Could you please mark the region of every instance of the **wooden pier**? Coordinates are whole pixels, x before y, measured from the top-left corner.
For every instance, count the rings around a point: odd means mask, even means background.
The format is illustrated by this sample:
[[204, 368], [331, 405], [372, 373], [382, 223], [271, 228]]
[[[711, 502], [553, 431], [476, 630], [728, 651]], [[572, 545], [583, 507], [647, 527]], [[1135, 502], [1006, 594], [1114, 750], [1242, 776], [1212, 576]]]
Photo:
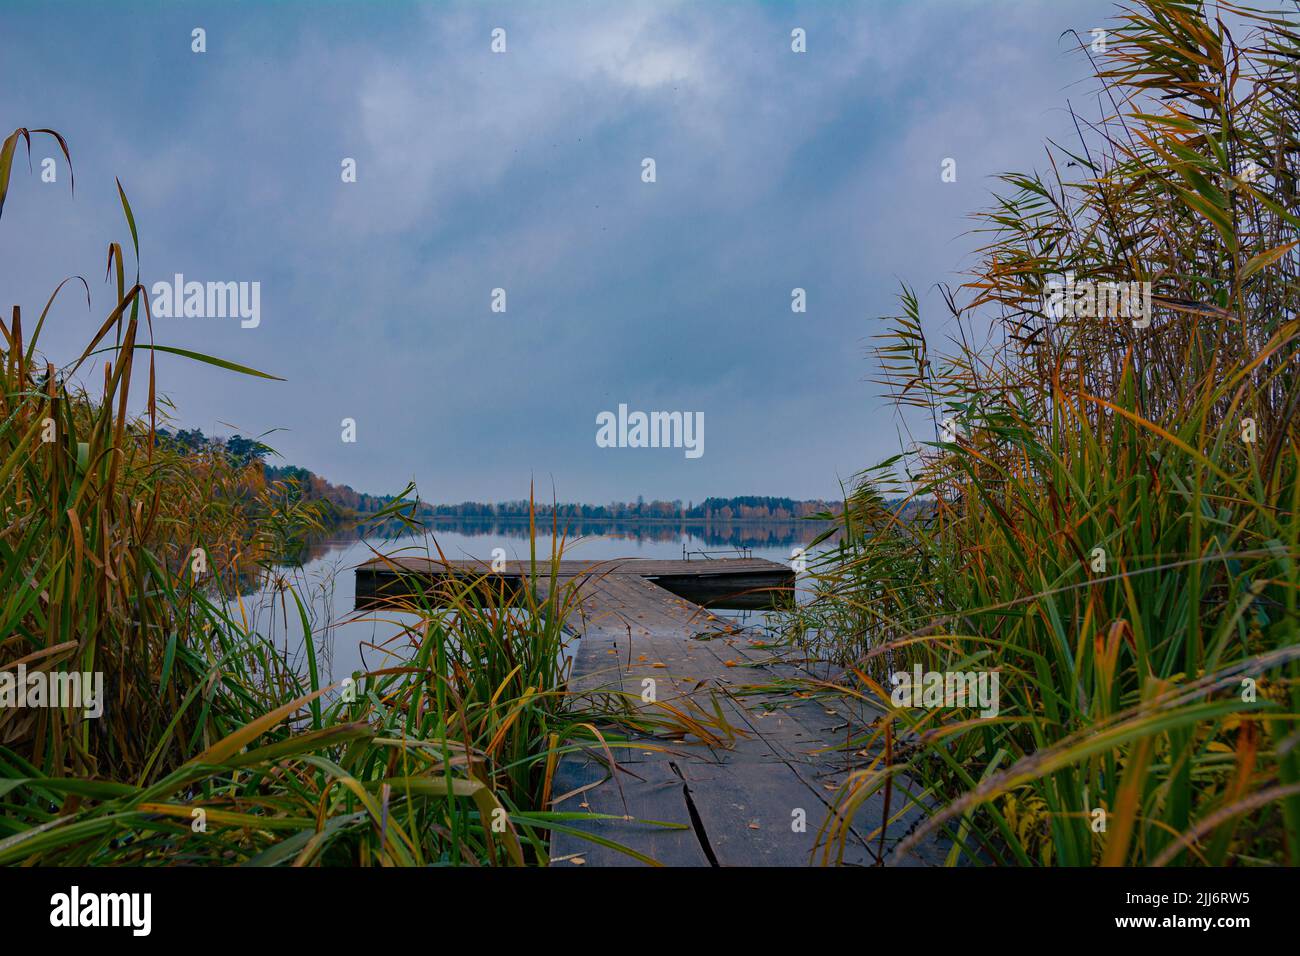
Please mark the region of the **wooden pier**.
[[[803, 866], [829, 861], [851, 865], [934, 864], [942, 860], [932, 843], [903, 861], [890, 854], [919, 818], [895, 789], [888, 812], [883, 794], [868, 798], [856, 813], [843, 844], [827, 848], [822, 829], [846, 775], [878, 757], [848, 745], [880, 712], [832, 693], [819, 693], [810, 678], [832, 676], [708, 609], [773, 606], [793, 594], [794, 574], [787, 566], [760, 559], [561, 561], [558, 576], [575, 580], [579, 597], [565, 627], [580, 638], [568, 689], [577, 694], [623, 693], [652, 716], [686, 715], [698, 721], [701, 734], [647, 736], [615, 749], [612, 770], [605, 749], [596, 743], [561, 759], [553, 781], [553, 810], [594, 816], [570, 825], [587, 834], [613, 841], [661, 864], [677, 866]], [[397, 562], [371, 561], [357, 570], [358, 601], [370, 600], [392, 589], [447, 575], [483, 575], [491, 570], [485, 562], [441, 562], [405, 558]], [[557, 832], [551, 841], [552, 866], [641, 866], [637, 858], [578, 836]], [[520, 586], [528, 578], [528, 562], [510, 562], [498, 573]], [[537, 565], [539, 586], [551, 579], [549, 562]], [[641, 821], [675, 824], [671, 829]]]
[[[697, 604], [724, 606], [730, 609], [774, 607], [790, 599], [795, 575], [788, 567], [768, 560], [746, 559], [684, 560], [619, 559], [603, 561], [559, 560], [556, 575], [562, 578], [634, 575], [652, 582]], [[469, 577], [496, 574], [516, 588], [527, 578], [531, 567], [528, 561], [504, 561], [500, 571], [494, 571], [490, 562], [400, 557], [367, 561], [356, 569], [356, 596], [361, 603], [412, 587], [431, 585], [447, 575]], [[552, 574], [550, 560], [537, 562], [538, 581], [548, 580]]]

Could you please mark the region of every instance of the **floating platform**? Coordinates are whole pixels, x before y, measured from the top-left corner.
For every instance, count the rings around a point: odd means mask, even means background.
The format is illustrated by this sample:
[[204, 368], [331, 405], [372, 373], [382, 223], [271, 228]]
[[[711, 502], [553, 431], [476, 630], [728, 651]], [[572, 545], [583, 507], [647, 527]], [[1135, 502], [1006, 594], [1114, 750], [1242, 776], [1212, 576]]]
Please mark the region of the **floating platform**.
[[[629, 575], [648, 580], [698, 605], [710, 605], [732, 609], [756, 609], [785, 606], [792, 599], [795, 574], [788, 566], [764, 559], [740, 558], [708, 560], [619, 559], [603, 561], [560, 560], [553, 572], [561, 578]], [[490, 562], [397, 557], [373, 559], [356, 568], [356, 596], [360, 606], [418, 588], [433, 589], [445, 576], [474, 577], [490, 576], [506, 580], [509, 587], [517, 587], [531, 574], [529, 561], [505, 561], [500, 571], [494, 571]], [[537, 578], [543, 582], [552, 576], [552, 562], [539, 560], [536, 565]]]

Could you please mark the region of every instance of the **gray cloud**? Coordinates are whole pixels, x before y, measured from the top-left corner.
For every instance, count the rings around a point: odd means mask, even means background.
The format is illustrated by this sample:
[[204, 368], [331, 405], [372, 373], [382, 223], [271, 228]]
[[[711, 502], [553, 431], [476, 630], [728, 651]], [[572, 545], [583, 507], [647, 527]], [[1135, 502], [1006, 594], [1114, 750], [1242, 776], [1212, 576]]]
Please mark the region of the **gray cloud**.
[[[965, 216], [983, 203], [995, 172], [1041, 164], [1043, 137], [1067, 133], [1064, 99], [1086, 95], [1086, 66], [1058, 34], [1103, 23], [1109, 3], [933, 3], [898, 4], [700, 4], [140, 6], [78, 12], [75, 30], [39, 7], [7, 9], [0, 42], [7, 125], [54, 125], [69, 137], [78, 171], [77, 197], [18, 174], [0, 226], [0, 254], [10, 298], [36, 312], [60, 277], [78, 271], [92, 280], [97, 317], [112, 305], [99, 284], [106, 241], [126, 238], [112, 180], [121, 175], [142, 231], [143, 277], [261, 281], [263, 322], [255, 331], [217, 320], [159, 320], [160, 341], [213, 353], [285, 376], [288, 383], [262, 383], [163, 357], [161, 381], [187, 423], [218, 431], [284, 428], [273, 440], [289, 460], [369, 492], [395, 491], [412, 476], [431, 499], [520, 497], [531, 475], [566, 499], [754, 493], [833, 495], [837, 480], [897, 449], [895, 424], [869, 384], [862, 349], [905, 279], [924, 291], [961, 268], [975, 245]], [[597, 449], [594, 416], [617, 405], [705, 412], [706, 456], [689, 462], [678, 451]], [[72, 357], [93, 322], [71, 297], [57, 308], [45, 350], [57, 361]], [[191, 26], [208, 29], [208, 54], [189, 53]], [[508, 29], [508, 55], [487, 51], [492, 27]], [[791, 26], [808, 30], [809, 53], [789, 52]], [[791, 287], [808, 289], [809, 313], [789, 312]], [[959, 183], [940, 184], [939, 161], [957, 158]], [[339, 442], [341, 418], [358, 420], [358, 444]], [[358, 159], [359, 182], [339, 182], [342, 157]], [[509, 312], [489, 312], [492, 288], [507, 288]], [[640, 182], [642, 157], [657, 159], [658, 183]]]

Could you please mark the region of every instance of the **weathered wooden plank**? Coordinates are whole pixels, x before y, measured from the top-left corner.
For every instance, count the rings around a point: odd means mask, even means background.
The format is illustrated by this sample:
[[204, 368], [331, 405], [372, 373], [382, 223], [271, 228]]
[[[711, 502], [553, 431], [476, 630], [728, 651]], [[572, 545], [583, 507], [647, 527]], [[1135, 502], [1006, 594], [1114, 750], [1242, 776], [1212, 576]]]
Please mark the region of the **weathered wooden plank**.
[[582, 691], [619, 689], [639, 700], [648, 690], [660, 704], [689, 707], [699, 704], [695, 699], [696, 683], [714, 676], [722, 669], [713, 655], [684, 639], [686, 635], [727, 625], [715, 617], [634, 576], [587, 577], [578, 586], [579, 603], [565, 624], [583, 637], [575, 663], [576, 683], [571, 680], [570, 689]]
[[[628, 819], [582, 821], [581, 831], [630, 847], [666, 866], [711, 866], [696, 833], [684, 794], [685, 782], [674, 772], [668, 757], [631, 763], [620, 757], [629, 772], [620, 772], [619, 784], [613, 783], [603, 762], [584, 755], [564, 758], [557, 770], [554, 782], [558, 796], [592, 784], [598, 785], [554, 805], [555, 811], [609, 814]], [[551, 865], [640, 866], [641, 861], [621, 851], [572, 834], [556, 832], [551, 839]], [[676, 830], [640, 821], [653, 821], [678, 825]]]
[[[761, 757], [737, 752], [720, 763], [693, 761], [681, 765], [688, 782], [693, 804], [714, 855], [720, 866], [807, 866], [813, 860], [819, 826], [826, 813], [824, 803], [787, 764], [771, 755]], [[859, 862], [864, 862], [862, 848], [855, 847]]]
[[[805, 682], [811, 675], [794, 653], [767, 647], [738, 634], [710, 642], [710, 648], [722, 658], [742, 660], [748, 665], [732, 671], [731, 689], [742, 705], [737, 712], [740, 718], [791, 766], [829, 811], [849, 773], [870, 766], [884, 745], [878, 744], [863, 753], [860, 740], [884, 711], [835, 693], [815, 694], [803, 689], [794, 694], [783, 682]], [[919, 807], [910, 807], [901, 789], [908, 781], [897, 781], [889, 801], [879, 792], [862, 802], [841, 849], [844, 863], [870, 863], [882, 856], [893, 865], [940, 865], [944, 850], [935, 840], [923, 844], [905, 861], [889, 857], [895, 845], [905, 837], [923, 814]], [[776, 682], [770, 691], [760, 686], [765, 677]]]
[[[791, 693], [793, 685], [806, 687], [810, 672], [796, 649], [770, 647], [686, 597], [707, 577], [714, 581], [702, 593], [715, 594], [762, 579], [792, 585], [793, 575], [784, 565], [753, 559], [685, 562], [631, 559], [605, 562], [563, 561], [555, 568], [539, 562], [533, 582], [544, 596], [554, 582], [577, 589], [565, 619], [566, 629], [580, 637], [568, 686], [574, 694], [622, 694], [650, 715], [684, 714], [699, 721], [702, 736], [676, 740], [649, 735], [615, 749], [615, 772], [598, 744], [562, 757], [553, 783], [556, 810], [617, 817], [574, 823], [578, 830], [627, 845], [670, 866], [803, 865], [822, 859], [818, 833], [849, 773], [869, 765], [878, 751], [861, 752], [860, 739], [881, 712], [838, 694]], [[873, 865], [905, 835], [919, 812], [885, 823], [905, 805], [897, 792], [888, 808], [881, 793], [864, 801], [847, 832], [841, 860], [849, 865]], [[445, 575], [493, 576], [483, 562], [403, 559], [391, 568], [372, 561], [358, 570], [358, 591], [366, 567], [372, 584], [409, 576], [430, 581]], [[628, 865], [634, 858], [571, 835], [555, 833], [551, 859], [561, 864]], [[531, 579], [529, 562], [508, 562], [498, 577], [521, 587]], [[939, 849], [930, 842], [910, 862], [939, 863]], [[667, 821], [681, 829], [650, 826], [637, 820]]]
[[[754, 718], [731, 689], [737, 678], [752, 680], [744, 664], [773, 656], [770, 650], [737, 650], [747, 640], [727, 622], [640, 577], [608, 575], [580, 584], [580, 610], [569, 624], [594, 641], [579, 652], [578, 661], [589, 664], [593, 652], [617, 658], [622, 673], [620, 684], [627, 693], [639, 695], [646, 679], [653, 680], [657, 703], [708, 715], [718, 708], [726, 720], [745, 735], [723, 742], [682, 742], [672, 757], [654, 759], [656, 784], [622, 781], [629, 800], [643, 800], [642, 790], [674, 794], [663, 763], [679, 778], [681, 793], [672, 807], [691, 816], [696, 842], [705, 858], [714, 865], [807, 865], [812, 857], [818, 828], [829, 804], [815, 781], [797, 771], [797, 760], [813, 761], [812, 752], [826, 744], [803, 730], [794, 730], [795, 737], [806, 737], [804, 753], [792, 757], [791, 748], [772, 740], [768, 729], [787, 718]], [[679, 840], [659, 834], [654, 844], [670, 854], [673, 865], [700, 864], [694, 851], [684, 854]], [[635, 841], [649, 838], [618, 821], [607, 821], [591, 831], [615, 840], [620, 833]], [[845, 854], [851, 862], [865, 863], [874, 860], [860, 840]], [[581, 779], [591, 769], [568, 766], [565, 778]], [[558, 841], [559, 856], [572, 851], [573, 837]], [[594, 790], [601, 804], [608, 799], [609, 783]], [[598, 864], [606, 859], [603, 853], [586, 861]], [[637, 774], [649, 770], [645, 762], [635, 765]]]
[[[720, 703], [725, 716], [744, 733], [727, 748], [715, 748], [708, 759], [682, 763], [702, 826], [721, 865], [807, 865], [814, 856], [820, 825], [830, 811], [834, 788], [825, 751], [832, 744], [830, 737], [773, 704], [771, 711], [759, 708], [766, 701], [788, 700], [787, 693], [752, 694], [750, 685], [776, 679], [764, 665], [755, 666], [751, 658], [778, 662], [770, 649], [752, 649], [747, 635], [742, 634], [692, 643], [700, 654], [713, 656], [713, 666], [700, 660], [695, 666], [709, 674], [709, 686], [721, 694]], [[850, 830], [843, 861], [860, 865], [876, 862], [859, 830]], [[818, 711], [824, 724], [826, 712]]]

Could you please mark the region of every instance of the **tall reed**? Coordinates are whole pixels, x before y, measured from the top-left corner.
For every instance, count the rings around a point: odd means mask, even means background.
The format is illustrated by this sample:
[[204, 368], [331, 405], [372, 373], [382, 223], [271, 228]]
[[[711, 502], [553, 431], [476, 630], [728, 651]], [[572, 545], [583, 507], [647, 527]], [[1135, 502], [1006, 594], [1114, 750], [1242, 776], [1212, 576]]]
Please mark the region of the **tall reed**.
[[[873, 700], [887, 711], [863, 743], [890, 743], [848, 782], [824, 835], [831, 852], [849, 814], [873, 793], [910, 784], [902, 801], [925, 807], [929, 818], [911, 839], [946, 834], [952, 864], [1300, 864], [1300, 758], [1297, 611], [1300, 480], [1296, 425], [1300, 211], [1295, 160], [1300, 116], [1300, 39], [1294, 19], [1221, 4], [1147, 0], [1117, 15], [1103, 52], [1082, 46], [1097, 70], [1099, 117], [1077, 117], [1078, 143], [1048, 146], [1048, 174], [1006, 174], [1003, 194], [976, 220], [986, 242], [968, 283], [946, 294], [956, 332], [950, 345], [933, 347], [912, 291], [876, 351], [888, 393], [911, 423], [926, 417], [938, 436], [863, 474], [846, 501], [842, 542], [815, 571], [812, 600], [789, 622], [792, 631], [851, 665], [839, 691]], [[925, 671], [998, 673], [1002, 699], [997, 717], [980, 718], [968, 708], [918, 705], [894, 694], [894, 675], [919, 664]], [[1063, 314], [1049, 306], [1050, 283], [1071, 273], [1076, 281], [1152, 283], [1150, 325], [1106, 315]], [[921, 509], [913, 518], [888, 500], [900, 493]]]
[[[652, 727], [659, 718], [637, 716], [619, 700], [576, 698], [565, 692], [564, 624], [575, 586], [554, 580], [516, 600], [493, 575], [399, 598], [388, 609], [415, 613], [416, 625], [393, 625], [397, 637], [407, 636], [409, 657], [396, 664], [322, 687], [309, 611], [295, 590], [284, 591], [285, 609], [299, 614], [305, 636], [306, 667], [293, 666], [283, 649], [249, 628], [238, 610], [239, 576], [271, 561], [287, 533], [312, 523], [310, 508], [219, 455], [194, 455], [158, 438], [154, 351], [171, 352], [241, 374], [271, 377], [220, 359], [154, 343], [145, 287], [128, 274], [122, 245], [108, 246], [116, 303], [76, 361], [59, 368], [41, 358], [37, 343], [64, 282], [49, 299], [29, 335], [18, 307], [3, 330], [0, 371], [0, 671], [102, 673], [107, 700], [99, 718], [77, 707], [5, 707], [0, 719], [0, 864], [485, 865], [545, 864], [549, 833], [569, 826], [573, 814], [551, 810], [553, 775], [559, 759], [572, 748], [593, 747], [615, 759], [623, 726]], [[0, 212], [19, 144], [47, 131], [16, 130], [0, 148]], [[147, 371], [144, 416], [129, 413], [134, 377]], [[76, 384], [103, 360], [102, 388], [90, 393]], [[135, 217], [119, 184], [119, 197], [138, 261]], [[412, 503], [403, 497], [376, 519], [398, 519]], [[536, 559], [536, 580], [543, 581], [558, 552]]]

